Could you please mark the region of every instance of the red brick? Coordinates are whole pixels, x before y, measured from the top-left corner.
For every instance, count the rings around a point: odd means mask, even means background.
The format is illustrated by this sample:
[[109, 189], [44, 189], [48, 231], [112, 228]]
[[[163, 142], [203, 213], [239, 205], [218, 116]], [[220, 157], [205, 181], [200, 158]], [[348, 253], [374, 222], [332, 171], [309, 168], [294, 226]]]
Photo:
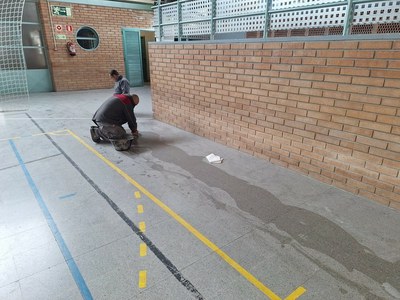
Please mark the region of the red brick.
[[339, 74], [340, 72], [340, 68], [338, 67], [326, 66], [328, 67], [322, 66], [318, 66], [318, 65], [314, 67], [314, 71], [315, 73], [332, 74]]
[[366, 51], [355, 50], [351, 51], [349, 50], [344, 52], [344, 57], [347, 58], [356, 58], [373, 59], [374, 57], [375, 51], [373, 50], [368, 50], [370, 51], [364, 50]]
[[[356, 41], [331, 41], [329, 44], [329, 48], [332, 49], [357, 49], [358, 45], [358, 42]], [[346, 51], [345, 52], [346, 54]]]
[[353, 77], [351, 83], [354, 84], [365, 85], [374, 86], [383, 87], [384, 83], [384, 79], [382, 78], [373, 78], [357, 77]]
[[359, 93], [364, 94], [367, 92], [367, 88], [366, 86], [354, 85], [339, 84], [338, 87], [338, 91], [341, 91], [353, 93]]
[[330, 58], [332, 59], [327, 59], [326, 64], [328, 66], [332, 66], [349, 67], [353, 67], [354, 65], [354, 61], [353, 59], [337, 58]]
[[368, 87], [368, 94], [373, 95], [388, 97], [400, 97], [400, 89], [396, 88], [384, 88], [372, 87]]
[[370, 76], [370, 71], [369, 69], [361, 68], [341, 68], [340, 70], [340, 74], [345, 75], [361, 76], [366, 77]]
[[370, 170], [378, 172], [389, 176], [396, 177], [398, 173], [398, 169], [394, 169], [386, 167], [382, 165], [376, 164], [371, 163], [367, 161], [366, 164], [366, 168]]
[[396, 143], [400, 143], [400, 136], [398, 135], [390, 134], [376, 131], [375, 133], [374, 131], [373, 137], [377, 139], [388, 141]]
[[304, 43], [302, 42], [286, 42], [282, 43], [282, 48], [285, 49], [303, 49], [304, 47]]
[[356, 142], [376, 147], [383, 149], [387, 149], [388, 142], [380, 140], [374, 139], [375, 138], [370, 138], [362, 136], [357, 136]]
[[346, 148], [363, 152], [368, 153], [369, 149], [369, 146], [367, 145], [360, 144], [356, 142], [352, 142], [341, 140], [340, 142], [340, 146]]
[[375, 187], [359, 181], [358, 180], [354, 180], [350, 178], [348, 179], [347, 180], [347, 184], [354, 187], [359, 189], [360, 190], [367, 191], [373, 193], [375, 191]]
[[[331, 90], [336, 91], [338, 88], [338, 83], [328, 82], [327, 81], [321, 82], [316, 81], [312, 83], [312, 85], [313, 89], [320, 90]], [[315, 94], [314, 92], [314, 95], [316, 95], [320, 96], [320, 94]]]
[[390, 207], [396, 210], [400, 211], [400, 202], [395, 201], [391, 201], [389, 205], [389, 207]]
[[381, 123], [374, 122], [361, 120], [359, 124], [360, 127], [375, 130], [389, 133], [391, 131], [392, 127], [393, 126]]
[[362, 182], [366, 182], [365, 183], [375, 187], [380, 187], [378, 188], [384, 189], [388, 191], [393, 191], [394, 187], [394, 185], [383, 182], [377, 179], [371, 178], [364, 176], [363, 175]]
[[378, 155], [381, 157], [386, 158], [391, 160], [400, 161], [400, 153], [381, 149], [373, 147], [370, 147], [369, 153], [374, 155]]
[[380, 49], [391, 49], [392, 47], [392, 42], [390, 41], [361, 41], [360, 40], [358, 49], [371, 49], [375, 50]]
[[381, 104], [381, 98], [383, 98], [379, 96], [360, 94], [351, 94], [350, 99], [351, 101], [355, 101], [360, 102], [374, 104]]
[[329, 42], [306, 42], [304, 45], [304, 49], [328, 49], [329, 47]]
[[388, 159], [384, 159], [382, 164], [385, 166], [386, 166], [390, 168], [398, 169], [399, 171], [400, 167], [400, 161], [396, 161]]
[[348, 110], [346, 115], [349, 117], [355, 118], [363, 120], [376, 121], [377, 117], [377, 114], [373, 113], [366, 112], [362, 111]]
[[387, 124], [391, 124], [396, 125], [400, 124], [400, 117], [396, 116], [378, 115], [376, 121], [379, 122]]
[[322, 170], [321, 173], [321, 175], [331, 179], [332, 181], [341, 182], [345, 183], [347, 180], [348, 179], [344, 176], [326, 170]]
[[[352, 81], [352, 77], [351, 76], [337, 75], [332, 75], [328, 74], [326, 75], [325, 76], [325, 81], [331, 82], [344, 83], [351, 83]], [[357, 84], [358, 83], [354, 83], [353, 81], [353, 84]], [[383, 86], [383, 81], [382, 84]]]
[[364, 160], [372, 162], [376, 164], [382, 164], [383, 160], [382, 158], [378, 156], [365, 153], [357, 151], [353, 151], [353, 156], [357, 158], [364, 159]]
[[382, 204], [386, 206], [389, 206], [390, 200], [383, 197], [367, 191], [362, 190], [358, 193], [362, 196], [366, 197]]
[[392, 201], [400, 202], [400, 194], [395, 193], [387, 191], [388, 190], [379, 189], [381, 188], [376, 188], [375, 194], [376, 192], [376, 194], [384, 197], [391, 200]]
[[379, 173], [377, 172], [372, 171], [367, 169], [363, 167], [359, 167], [354, 165], [350, 165], [350, 170], [357, 174], [358, 174], [362, 176], [366, 176], [372, 178], [378, 179], [379, 177]]
[[399, 79], [384, 79], [384, 87], [392, 88], [396, 88], [400, 86], [400, 82]]
[[[387, 61], [379, 60], [356, 60], [354, 66], [357, 68], [387, 68], [388, 63]], [[372, 73], [376, 70], [371, 70], [371, 76], [374, 77], [380, 77], [373, 74], [375, 74], [376, 73]]]
[[[371, 70], [371, 77], [381, 77], [386, 79], [388, 78], [392, 78], [399, 79], [400, 77], [400, 70], [383, 70], [379, 69], [377, 70]], [[382, 68], [386, 68], [386, 66], [382, 66]]]

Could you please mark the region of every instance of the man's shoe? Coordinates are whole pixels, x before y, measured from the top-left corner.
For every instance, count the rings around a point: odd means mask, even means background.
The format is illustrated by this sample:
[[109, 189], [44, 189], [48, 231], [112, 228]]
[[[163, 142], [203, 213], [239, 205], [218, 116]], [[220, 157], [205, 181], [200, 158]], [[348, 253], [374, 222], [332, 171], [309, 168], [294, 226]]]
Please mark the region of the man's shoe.
[[98, 129], [100, 129], [96, 126], [91, 126], [90, 131], [91, 137], [93, 141], [93, 142], [98, 143], [100, 143], [101, 139], [97, 132]]

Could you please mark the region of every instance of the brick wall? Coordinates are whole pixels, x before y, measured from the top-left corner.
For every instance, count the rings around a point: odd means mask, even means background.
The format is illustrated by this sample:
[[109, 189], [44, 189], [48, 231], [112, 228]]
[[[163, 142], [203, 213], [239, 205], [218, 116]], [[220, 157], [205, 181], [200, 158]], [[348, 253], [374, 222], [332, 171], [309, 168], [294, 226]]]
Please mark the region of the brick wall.
[[[72, 7], [72, 17], [52, 16], [53, 26], [62, 25], [63, 29], [61, 32], [55, 32], [55, 34], [63, 34], [67, 36], [67, 40], [56, 40], [56, 46], [57, 50], [54, 50], [55, 46], [50, 22], [49, 11], [46, 0], [40, 0], [39, 5], [45, 38], [45, 44], [47, 46], [55, 91], [79, 90], [105, 88], [111, 88], [113, 84], [108, 75], [110, 69], [114, 68], [123, 73], [125, 73], [122, 36], [121, 27], [149, 29], [152, 25], [153, 12], [149, 11], [76, 4], [72, 3], [52, 2], [49, 4]], [[76, 31], [83, 26], [87, 26], [92, 28], [98, 33], [100, 41], [98, 48], [93, 51], [87, 51], [81, 48], [76, 42]], [[66, 41], [71, 41], [75, 42], [77, 50], [77, 56], [71, 57], [66, 51]], [[72, 25], [74, 32], [67, 32], [64, 25]]]
[[151, 43], [150, 52], [153, 107], [155, 118], [186, 130], [302, 173], [324, 182], [377, 201], [400, 210], [400, 41], [323, 41], [319, 42], [287, 42], [200, 44], [196, 43], [174, 44]]

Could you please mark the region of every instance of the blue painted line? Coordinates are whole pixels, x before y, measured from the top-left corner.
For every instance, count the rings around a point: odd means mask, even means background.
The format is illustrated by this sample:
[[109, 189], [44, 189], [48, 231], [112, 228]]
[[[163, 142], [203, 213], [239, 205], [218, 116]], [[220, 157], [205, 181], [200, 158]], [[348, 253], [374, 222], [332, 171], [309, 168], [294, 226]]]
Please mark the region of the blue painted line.
[[13, 141], [9, 139], [9, 144], [10, 144], [17, 158], [19, 163], [32, 190], [38, 203], [53, 234], [63, 255], [66, 262], [84, 300], [92, 300], [93, 298], [87, 286], [85, 281], [80, 272], [78, 267], [75, 262], [70, 252], [49, 211], [38, 189], [26, 167]]
[[77, 193], [76, 192], [74, 193], [69, 194], [62, 196], [60, 196], [59, 199], [62, 199], [60, 200], [72, 197], [76, 195]]

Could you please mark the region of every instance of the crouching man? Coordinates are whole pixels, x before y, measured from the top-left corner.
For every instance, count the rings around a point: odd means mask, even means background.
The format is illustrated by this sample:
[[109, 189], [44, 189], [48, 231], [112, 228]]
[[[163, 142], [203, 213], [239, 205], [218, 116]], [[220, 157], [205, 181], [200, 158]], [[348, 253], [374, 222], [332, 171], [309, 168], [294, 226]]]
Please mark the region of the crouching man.
[[90, 131], [92, 139], [95, 143], [99, 143], [102, 140], [109, 142], [111, 140], [124, 139], [126, 136], [126, 132], [122, 125], [127, 123], [134, 137], [138, 137], [138, 134], [136, 118], [134, 112], [134, 107], [139, 103], [139, 99], [137, 95], [121, 94], [119, 95], [115, 94], [104, 102], [95, 113], [92, 120], [97, 126], [92, 126]]

